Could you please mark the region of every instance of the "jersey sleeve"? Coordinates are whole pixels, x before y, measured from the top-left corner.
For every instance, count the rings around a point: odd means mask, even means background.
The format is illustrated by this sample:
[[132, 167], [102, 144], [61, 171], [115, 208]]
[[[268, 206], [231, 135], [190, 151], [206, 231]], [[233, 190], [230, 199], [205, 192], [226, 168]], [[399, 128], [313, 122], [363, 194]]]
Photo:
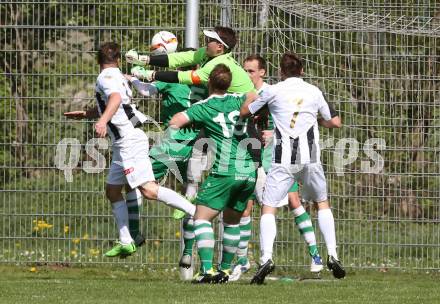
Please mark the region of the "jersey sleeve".
[[162, 93], [166, 91], [168, 86], [168, 83], [160, 81], [156, 81], [152, 83], [156, 88], [159, 93]]
[[205, 121], [209, 119], [209, 117], [208, 113], [206, 109], [205, 103], [201, 103], [203, 104], [195, 104], [193, 105], [184, 112], [188, 119], [193, 122], [198, 123]]
[[123, 94], [123, 93], [125, 89], [122, 82], [117, 77], [113, 75], [107, 74], [102, 77], [98, 82], [99, 86], [107, 97], [111, 95], [112, 93], [116, 93]]
[[336, 111], [331, 104], [329, 104], [323, 94], [324, 93], [320, 93], [318, 98], [319, 100], [318, 111], [323, 118], [323, 119], [327, 121], [330, 120], [338, 115]]
[[216, 65], [220, 63], [223, 63], [223, 59], [224, 55], [220, 55], [212, 59], [200, 68], [196, 70], [192, 71], [182, 71], [178, 73], [179, 83], [191, 85], [191, 84], [198, 85], [202, 84], [205, 85], [208, 83], [208, 79], [210, 74]]
[[202, 59], [206, 56], [206, 48], [200, 48], [196, 51], [192, 51], [180, 52], [168, 54], [169, 68], [176, 69], [174, 68], [189, 66], [201, 63]]
[[267, 104], [269, 104], [273, 101], [275, 96], [271, 89], [270, 88], [266, 88], [257, 99], [248, 106], [251, 113], [251, 114], [255, 114], [257, 112]]

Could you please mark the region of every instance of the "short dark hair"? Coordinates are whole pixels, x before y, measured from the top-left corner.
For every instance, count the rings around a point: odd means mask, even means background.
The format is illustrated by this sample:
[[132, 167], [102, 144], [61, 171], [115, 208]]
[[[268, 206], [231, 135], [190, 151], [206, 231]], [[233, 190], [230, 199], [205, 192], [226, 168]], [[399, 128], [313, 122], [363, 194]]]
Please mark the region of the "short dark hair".
[[259, 55], [255, 54], [247, 56], [244, 61], [245, 62], [256, 60], [258, 63], [258, 68], [261, 69], [267, 70], [267, 64], [265, 59]]
[[121, 55], [120, 48], [119, 44], [118, 44], [114, 42], [106, 42], [100, 46], [97, 56], [97, 60], [99, 64], [104, 64], [117, 63], [117, 62]]
[[219, 36], [228, 46], [228, 48], [226, 48], [226, 52], [228, 52], [234, 48], [237, 42], [237, 39], [235, 31], [228, 27], [216, 26], [214, 29], [214, 30]]
[[230, 69], [224, 64], [217, 64], [211, 72], [209, 76], [209, 83], [212, 88], [216, 90], [225, 91], [229, 88], [232, 80], [232, 75]]
[[281, 59], [280, 65], [282, 74], [283, 74], [287, 77], [296, 77], [301, 76], [301, 74], [303, 67], [303, 62], [300, 56], [294, 53], [284, 53]]

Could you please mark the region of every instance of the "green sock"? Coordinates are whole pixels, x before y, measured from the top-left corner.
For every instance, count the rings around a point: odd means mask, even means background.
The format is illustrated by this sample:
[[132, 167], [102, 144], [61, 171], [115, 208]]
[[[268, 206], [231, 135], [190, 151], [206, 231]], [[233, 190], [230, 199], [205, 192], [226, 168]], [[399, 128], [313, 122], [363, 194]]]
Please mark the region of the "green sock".
[[213, 266], [214, 248], [215, 243], [214, 234], [211, 222], [204, 220], [194, 220], [194, 226], [195, 240], [196, 238], [198, 252], [201, 264], [200, 267], [200, 272], [205, 273], [212, 269]]
[[220, 266], [220, 270], [227, 270], [231, 269], [231, 265], [237, 250], [240, 240], [240, 229], [239, 225], [230, 225], [225, 223], [224, 226], [223, 243], [222, 260]]
[[128, 210], [129, 226], [130, 235], [131, 235], [133, 239], [139, 234], [140, 234], [140, 213], [142, 202], [142, 196], [138, 189], [137, 191], [137, 189], [131, 191], [126, 194], [126, 201]]
[[300, 233], [303, 237], [308, 246], [308, 250], [311, 257], [319, 254], [316, 244], [316, 239], [313, 226], [309, 214], [305, 210], [303, 206], [301, 206], [293, 210], [295, 218], [295, 222], [297, 225]]
[[240, 221], [239, 227], [240, 231], [240, 240], [238, 246], [237, 253], [236, 251], [237, 257], [237, 262], [238, 264], [243, 265], [247, 264], [248, 260], [247, 255], [248, 251], [248, 247], [249, 241], [251, 237], [251, 231], [252, 225], [250, 216], [246, 216], [248, 217], [242, 217]]
[[183, 233], [184, 245], [183, 255], [189, 255], [191, 256], [193, 252], [193, 245], [195, 240], [194, 227], [194, 222], [192, 217], [188, 217], [183, 220], [183, 226], [182, 224], [183, 229]]

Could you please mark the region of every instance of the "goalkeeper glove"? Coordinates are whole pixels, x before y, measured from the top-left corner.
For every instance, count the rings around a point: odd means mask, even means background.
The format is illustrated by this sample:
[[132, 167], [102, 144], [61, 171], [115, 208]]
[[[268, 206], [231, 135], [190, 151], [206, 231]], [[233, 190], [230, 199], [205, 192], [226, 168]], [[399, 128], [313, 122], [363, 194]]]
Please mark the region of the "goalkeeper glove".
[[145, 81], [152, 82], [154, 79], [155, 71], [153, 70], [147, 70], [143, 67], [139, 66], [136, 66], [131, 69], [131, 74], [137, 78], [147, 80]]
[[143, 66], [147, 65], [150, 61], [150, 57], [147, 55], [139, 55], [137, 51], [133, 49], [131, 50], [129, 50], [125, 55], [126, 60], [127, 62], [135, 65], [139, 65]]

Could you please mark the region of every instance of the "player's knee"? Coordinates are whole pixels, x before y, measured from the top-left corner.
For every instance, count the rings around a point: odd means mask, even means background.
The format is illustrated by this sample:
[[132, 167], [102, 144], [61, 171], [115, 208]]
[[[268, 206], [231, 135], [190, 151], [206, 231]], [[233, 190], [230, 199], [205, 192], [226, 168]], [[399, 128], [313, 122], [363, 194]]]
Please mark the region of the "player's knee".
[[110, 201], [111, 202], [116, 202], [122, 200], [123, 198], [121, 191], [121, 187], [117, 186], [107, 185], [106, 188], [106, 196]]
[[315, 207], [317, 210], [330, 209], [330, 204], [328, 200], [325, 200], [317, 202], [314, 203]]
[[143, 196], [148, 199], [155, 200], [157, 199], [158, 190], [159, 186], [154, 182], [148, 182], [143, 185], [139, 187], [139, 189]]

